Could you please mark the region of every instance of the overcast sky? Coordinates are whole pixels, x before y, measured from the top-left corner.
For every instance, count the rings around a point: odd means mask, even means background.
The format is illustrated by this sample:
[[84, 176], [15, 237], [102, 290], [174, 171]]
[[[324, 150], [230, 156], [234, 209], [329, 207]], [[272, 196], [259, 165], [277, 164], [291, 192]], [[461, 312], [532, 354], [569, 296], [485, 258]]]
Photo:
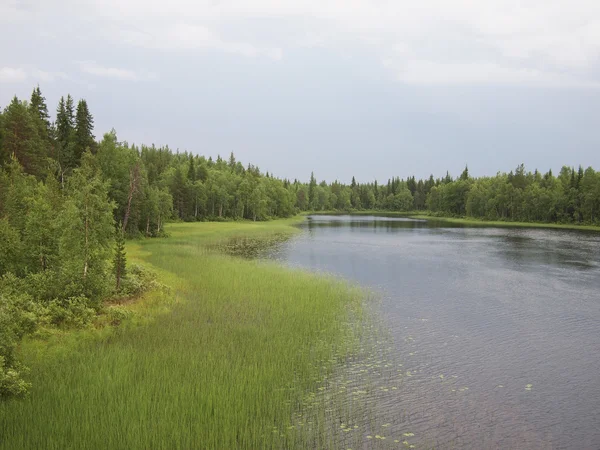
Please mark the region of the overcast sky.
[[600, 0], [293, 0], [0, 0], [0, 104], [3, 108], [15, 94], [25, 99], [38, 82], [53, 114], [61, 94], [86, 99], [95, 118], [97, 138], [114, 126], [121, 141], [162, 145], [199, 154], [228, 156], [232, 150], [244, 163], [251, 162], [282, 177], [307, 179], [313, 169], [318, 179], [385, 180], [391, 176], [459, 174], [467, 162], [473, 175], [489, 175], [510, 170], [522, 162], [532, 169], [558, 169], [564, 164], [600, 167]]

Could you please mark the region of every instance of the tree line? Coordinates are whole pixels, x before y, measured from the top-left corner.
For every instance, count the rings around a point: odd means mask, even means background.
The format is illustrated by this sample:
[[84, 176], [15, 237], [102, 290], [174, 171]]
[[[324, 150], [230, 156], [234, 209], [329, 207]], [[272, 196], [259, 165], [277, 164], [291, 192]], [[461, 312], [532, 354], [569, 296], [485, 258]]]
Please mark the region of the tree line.
[[585, 169], [564, 166], [556, 177], [552, 172], [527, 171], [522, 163], [512, 172], [477, 178], [470, 177], [467, 166], [459, 177], [454, 178], [447, 173], [445, 177], [434, 179], [433, 175], [426, 179], [416, 180], [414, 176], [406, 179], [392, 178], [385, 184], [375, 182], [360, 184], [353, 179], [349, 186], [336, 182], [329, 184], [325, 182], [317, 183], [313, 174], [308, 184], [294, 183], [296, 194], [296, 207], [302, 211], [353, 210], [373, 210], [403, 212], [421, 211], [432, 215], [456, 217], [468, 217], [489, 220], [596, 225], [600, 225], [600, 173], [589, 167]]

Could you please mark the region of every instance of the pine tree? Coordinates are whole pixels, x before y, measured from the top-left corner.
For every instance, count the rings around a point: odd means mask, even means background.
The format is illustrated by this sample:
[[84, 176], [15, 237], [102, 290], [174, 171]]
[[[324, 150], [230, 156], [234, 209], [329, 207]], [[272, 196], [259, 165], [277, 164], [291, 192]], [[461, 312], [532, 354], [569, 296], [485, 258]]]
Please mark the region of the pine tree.
[[120, 289], [122, 280], [126, 274], [126, 259], [125, 244], [124, 229], [122, 224], [116, 229], [115, 242], [115, 252], [113, 262], [113, 270], [115, 275], [116, 281], [116, 291], [118, 292]]
[[23, 167], [26, 173], [32, 174], [40, 177], [45, 170], [46, 158], [46, 149], [43, 142], [40, 138], [35, 121], [27, 107], [26, 103], [22, 102], [15, 96], [5, 111], [3, 117], [3, 139], [0, 160], [7, 160], [12, 158], [18, 161]]
[[75, 134], [74, 138], [75, 146], [75, 151], [74, 155], [76, 163], [79, 163], [81, 156], [88, 148], [93, 152], [95, 152], [95, 141], [93, 133], [93, 117], [89, 111], [86, 101], [83, 99], [78, 102], [75, 123]]

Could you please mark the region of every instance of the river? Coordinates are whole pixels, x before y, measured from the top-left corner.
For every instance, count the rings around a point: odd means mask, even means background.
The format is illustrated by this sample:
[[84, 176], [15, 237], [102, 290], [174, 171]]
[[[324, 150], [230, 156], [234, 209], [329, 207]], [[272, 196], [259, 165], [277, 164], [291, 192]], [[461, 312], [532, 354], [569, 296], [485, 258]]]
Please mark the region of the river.
[[391, 394], [380, 396], [377, 407], [387, 422], [384, 432], [402, 442], [409, 430], [414, 447], [526, 449], [600, 449], [600, 234], [557, 230], [456, 226], [441, 222], [369, 216], [311, 216], [302, 227], [302, 233], [279, 247], [271, 257], [288, 264], [337, 275], [376, 291], [379, 300], [371, 303], [390, 337], [390, 359], [398, 371], [398, 381], [385, 381], [396, 386], [381, 389]]

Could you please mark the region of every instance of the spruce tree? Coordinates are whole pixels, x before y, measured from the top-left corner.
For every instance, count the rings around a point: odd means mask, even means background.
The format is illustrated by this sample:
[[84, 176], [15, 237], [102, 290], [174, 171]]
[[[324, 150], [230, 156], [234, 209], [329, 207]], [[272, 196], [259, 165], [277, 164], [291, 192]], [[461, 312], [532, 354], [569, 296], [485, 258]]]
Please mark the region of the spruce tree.
[[93, 133], [93, 118], [88, 108], [87, 102], [83, 99], [78, 102], [75, 123], [75, 134], [74, 138], [75, 146], [75, 161], [79, 162], [83, 154], [88, 147], [93, 153], [95, 150], [95, 141]]
[[40, 177], [43, 173], [45, 169], [46, 157], [45, 146], [39, 135], [36, 123], [25, 103], [20, 101], [15, 96], [5, 111], [3, 118], [3, 138], [2, 147], [0, 150], [0, 159], [5, 161], [12, 158], [18, 161], [23, 167], [26, 173], [32, 174]]
[[124, 229], [122, 224], [116, 229], [115, 244], [115, 252], [113, 262], [113, 270], [115, 275], [116, 283], [116, 291], [118, 292], [121, 287], [121, 280], [125, 277], [126, 273], [126, 259], [125, 244]]
[[64, 187], [64, 175], [68, 170], [73, 168], [75, 164], [73, 135], [74, 131], [73, 104], [72, 99], [69, 94], [66, 101], [62, 96], [57, 109], [56, 122], [56, 143], [58, 150], [57, 155], [57, 159], [60, 169], [60, 177]]
[[315, 189], [317, 185], [316, 179], [314, 176], [314, 172], [311, 172], [310, 183], [309, 181], [308, 198], [308, 204], [309, 208], [312, 208], [315, 201]]
[[43, 96], [40, 89], [39, 84], [32, 92], [29, 105], [29, 109], [33, 116], [40, 120], [40, 126], [41, 136], [46, 139], [50, 139], [50, 128], [51, 130], [50, 118], [47, 107], [46, 100]]

